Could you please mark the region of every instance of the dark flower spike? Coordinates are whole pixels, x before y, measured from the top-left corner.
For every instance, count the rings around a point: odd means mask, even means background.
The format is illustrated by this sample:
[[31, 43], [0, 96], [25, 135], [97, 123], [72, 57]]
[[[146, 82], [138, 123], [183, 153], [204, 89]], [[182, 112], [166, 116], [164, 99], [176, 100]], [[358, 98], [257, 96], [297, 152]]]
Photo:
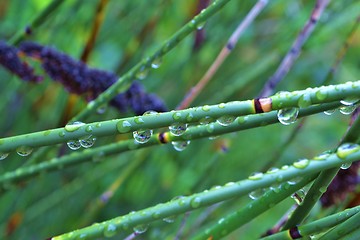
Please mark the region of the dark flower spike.
[[[95, 98], [112, 85], [118, 78], [114, 73], [88, 67], [85, 63], [74, 59], [65, 54], [60, 52], [53, 48], [49, 47], [45, 47], [39, 44], [31, 42], [25, 42], [20, 45], [20, 50], [25, 54], [31, 57], [39, 59], [42, 63], [42, 66], [46, 73], [54, 80], [63, 84], [68, 91], [77, 94], [87, 94], [91, 99]], [[155, 95], [146, 93], [142, 85], [134, 81], [127, 91], [118, 95], [111, 101], [111, 105], [119, 109], [119, 111], [124, 112], [130, 108], [135, 114], [142, 114], [148, 110], [152, 110], [162, 112], [167, 110], [162, 100]]]
[[20, 53], [19, 52], [15, 47], [7, 45], [4, 41], [0, 41], [0, 65], [1, 65], [8, 70], [22, 79], [26, 81], [37, 82], [41, 81], [43, 78], [34, 74], [34, 70], [26, 63], [21, 61], [18, 55]]

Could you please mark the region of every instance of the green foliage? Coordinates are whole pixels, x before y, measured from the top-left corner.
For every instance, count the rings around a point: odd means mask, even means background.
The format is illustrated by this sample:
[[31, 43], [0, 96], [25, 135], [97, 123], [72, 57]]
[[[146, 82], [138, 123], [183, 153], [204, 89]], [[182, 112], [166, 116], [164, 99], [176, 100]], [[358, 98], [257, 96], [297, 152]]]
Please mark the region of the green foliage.
[[[212, 140], [208, 139], [206, 127], [198, 128], [199, 138], [194, 141], [189, 131], [190, 145], [180, 152], [174, 150], [171, 144], [160, 145], [155, 134], [148, 143], [133, 152], [132, 133], [118, 134], [112, 119], [126, 118], [133, 119], [133, 113], [120, 113], [109, 106], [105, 113], [87, 112], [81, 115], [82, 121], [88, 123], [106, 121], [114, 128], [97, 139], [94, 146], [88, 150], [77, 150], [75, 156], [66, 144], [36, 149], [30, 156], [22, 157], [13, 152], [0, 163], [0, 181], [3, 191], [0, 198], [0, 239], [43, 239], [91, 226], [86, 232], [103, 234], [104, 225], [91, 225], [126, 215], [135, 210], [135, 223], [149, 224], [148, 230], [138, 238], [147, 239], [190, 239], [196, 236], [205, 237], [206, 229], [215, 228], [220, 220], [237, 211], [244, 214], [247, 223], [232, 233], [226, 232], [226, 239], [257, 239], [268, 230], [284, 215], [289, 215], [288, 211], [295, 202], [289, 197], [294, 191], [284, 193], [285, 201], [271, 203], [271, 197], [260, 200], [273, 206], [259, 215], [248, 206], [255, 202], [246, 195], [251, 191], [271, 186], [271, 181], [263, 180], [263, 185], [250, 184], [231, 195], [222, 194], [227, 188], [215, 189], [213, 195], [199, 192], [231, 182], [241, 182], [253, 172], [266, 172], [265, 166], [280, 167], [294, 162], [301, 158], [312, 158], [325, 150], [334, 150], [349, 125], [350, 117], [337, 112], [330, 116], [321, 113], [307, 117], [307, 121], [289, 145], [284, 145], [298, 123], [285, 126], [279, 123], [265, 126], [263, 118], [269, 123], [277, 122], [276, 112], [249, 116], [251, 127], [229, 128], [229, 133]], [[156, 58], [160, 48], [162, 62], [160, 68], [150, 70], [148, 76], [141, 82], [149, 92], [154, 92], [164, 100], [170, 110], [175, 109], [190, 88], [196, 84], [210, 66], [237, 26], [254, 5], [254, 1], [216, 1], [226, 6], [218, 9], [214, 7], [206, 13], [205, 40], [199, 49], [193, 50], [196, 27], [190, 24], [197, 6], [197, 1], [180, 1], [155, 0], [151, 1], [109, 1], [105, 9], [104, 19], [87, 63], [92, 67], [116, 72], [121, 79], [117, 89], [122, 89], [133, 80], [136, 73], [143, 65], [150, 66], [147, 57]], [[209, 105], [255, 98], [273, 73], [308, 19], [314, 6], [314, 1], [271, 1], [241, 36], [237, 45], [208, 85], [202, 91], [192, 106]], [[59, 84], [46, 77], [42, 84], [25, 83], [0, 67], [0, 84], [2, 117], [0, 121], [0, 138], [19, 136], [14, 141], [15, 145], [27, 139], [19, 135], [63, 127], [65, 113], [69, 106], [69, 93]], [[353, 28], [360, 9], [360, 4], [357, 0], [331, 1], [289, 73], [277, 87], [275, 91], [293, 91], [321, 86]], [[32, 35], [23, 38], [54, 47], [79, 60], [90, 34], [99, 1], [60, 1], [51, 14], [33, 26]], [[16, 36], [21, 36], [25, 27], [53, 1], [5, 1], [0, 6], [0, 39], [16, 42]], [[357, 30], [350, 48], [330, 79], [331, 85], [357, 81], [360, 74], [358, 63], [360, 38]], [[161, 214], [158, 220], [144, 221], [140, 210], [167, 202], [179, 196], [187, 196], [185, 207], [179, 209], [172, 207], [181, 202], [181, 198], [159, 207]], [[318, 218], [328, 219], [329, 211], [312, 204], [308, 205], [311, 215], [300, 224], [306, 229], [314, 229]], [[319, 162], [319, 167], [309, 172], [298, 170], [295, 174], [305, 177], [308, 184], [314, 174], [331, 167]], [[88, 110], [87, 102], [81, 97], [76, 100], [71, 117]], [[338, 102], [302, 109], [310, 114], [338, 106]], [[172, 42], [173, 49], [164, 50], [167, 42], [179, 30], [189, 35]], [[200, 208], [192, 211], [190, 200], [198, 193], [204, 198]], [[20, 177], [22, 169], [38, 168], [36, 174], [27, 180]], [[124, 230], [123, 226], [112, 239], [124, 238], [134, 232], [131, 227]], [[154, 118], [150, 125], [165, 127], [173, 121]], [[337, 95], [336, 100], [343, 99], [347, 94], [359, 96], [355, 90], [346, 89]], [[173, 223], [162, 221], [166, 214], [177, 214]], [[334, 153], [328, 160], [332, 167], [340, 165]], [[357, 142], [358, 130], [353, 130], [349, 142]], [[43, 75], [38, 62], [30, 60], [36, 71]], [[340, 222], [321, 225], [324, 232]], [[297, 100], [283, 100], [286, 106], [297, 105]], [[341, 212], [349, 198], [344, 203], [330, 210]], [[246, 110], [243, 115], [252, 113], [247, 102], [242, 102]], [[283, 108], [275, 95], [274, 109]], [[222, 133], [226, 127], [218, 125], [214, 133]], [[354, 162], [359, 153], [355, 152], [347, 159]], [[58, 164], [61, 159], [69, 159], [69, 164]], [[164, 128], [154, 129], [156, 134], [168, 130]], [[291, 187], [297, 190], [307, 183], [302, 183]], [[15, 181], [4, 181], [11, 173]], [[269, 190], [264, 197], [277, 195]], [[308, 230], [308, 235], [320, 233]], [[343, 229], [345, 222], [336, 227]], [[182, 138], [171, 136], [174, 141]], [[111, 228], [105, 235], [112, 235]], [[291, 173], [284, 168], [284, 174]]]

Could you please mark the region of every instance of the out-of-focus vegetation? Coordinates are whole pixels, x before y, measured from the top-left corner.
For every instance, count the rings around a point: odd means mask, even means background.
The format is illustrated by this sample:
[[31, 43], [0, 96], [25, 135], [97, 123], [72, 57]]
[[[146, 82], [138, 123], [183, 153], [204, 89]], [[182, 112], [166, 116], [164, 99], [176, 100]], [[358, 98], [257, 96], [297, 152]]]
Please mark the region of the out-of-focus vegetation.
[[[212, 140], [207, 139], [195, 140], [182, 152], [175, 151], [171, 145], [158, 146], [107, 157], [103, 161], [86, 163], [39, 176], [13, 187], [0, 197], [0, 238], [19, 239], [39, 239], [53, 236], [168, 201], [176, 196], [189, 195], [215, 186], [247, 178], [252, 172], [263, 170], [264, 166], [280, 167], [285, 164], [290, 164], [300, 158], [310, 158], [321, 152], [335, 147], [348, 127], [351, 118], [337, 112], [329, 117], [323, 114], [311, 116], [289, 146], [281, 148], [297, 124], [286, 126], [279, 124], [228, 134]], [[310, 16], [315, 1], [275, 1], [270, 2], [243, 34], [237, 45], [208, 85], [202, 91], [192, 106], [256, 98], [267, 80], [274, 72]], [[121, 76], [142, 59], [150, 54], [183, 25], [195, 16], [198, 1], [176, 1], [164, 0], [142, 1], [112, 1], [104, 9], [104, 19], [87, 62], [89, 66], [114, 72]], [[151, 70], [146, 78], [141, 82], [149, 92], [155, 93], [162, 98], [170, 110], [175, 109], [190, 88], [197, 83], [212, 63], [239, 23], [254, 5], [254, 1], [232, 1], [208, 20], [202, 30], [205, 36], [199, 48], [194, 49], [195, 31], [163, 58], [160, 68]], [[22, 81], [0, 67], [1, 114], [0, 127], [0, 137], [14, 136], [63, 126], [65, 116], [72, 117], [87, 105], [86, 98], [70, 96], [63, 86], [47, 77], [39, 85]], [[326, 76], [359, 16], [360, 4], [357, 0], [331, 1], [303, 48], [301, 54], [288, 74], [278, 86], [277, 91], [289, 91], [319, 86]], [[45, 45], [54, 47], [79, 60], [89, 37], [99, 1], [66, 1], [37, 28], [32, 29], [32, 34], [26, 39]], [[184, 240], [199, 232], [201, 228], [234, 211], [252, 200], [246, 196], [223, 203], [214, 209], [204, 208], [176, 217], [173, 223], [158, 221], [153, 223], [138, 239], [173, 239], [180, 230]], [[0, 4], [0, 39], [7, 41], [18, 31], [25, 28], [34, 17], [52, 1], [44, 0], [2, 0]], [[227, 237], [227, 239], [255, 239], [272, 227], [295, 202], [290, 197]], [[360, 73], [360, 35], [358, 31], [338, 68], [331, 78], [332, 84], [358, 80]], [[22, 157], [12, 153], [0, 163], [0, 174], [17, 169], [31, 157]], [[87, 122], [106, 120], [133, 115], [121, 113], [109, 106], [104, 114], [94, 114]], [[66, 146], [51, 149], [41, 161], [72, 152]], [[94, 148], [128, 136], [120, 136], [97, 139]], [[114, 194], [106, 204], [99, 203], [99, 197], [111, 187]], [[322, 216], [326, 213], [317, 205], [312, 214]], [[124, 238], [132, 233], [131, 229], [115, 237]], [[43, 74], [38, 62], [31, 60], [37, 71]], [[69, 114], [70, 102], [73, 98], [73, 109]], [[268, 163], [279, 152], [275, 162]]]

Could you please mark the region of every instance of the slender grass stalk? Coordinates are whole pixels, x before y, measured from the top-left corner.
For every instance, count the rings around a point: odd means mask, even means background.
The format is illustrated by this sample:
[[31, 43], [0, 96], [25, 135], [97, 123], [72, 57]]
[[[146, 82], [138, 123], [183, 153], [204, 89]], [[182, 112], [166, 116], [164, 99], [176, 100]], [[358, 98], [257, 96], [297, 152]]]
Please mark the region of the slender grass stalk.
[[331, 0], [317, 0], [317, 1], [308, 21], [306, 23], [304, 27], [295, 40], [290, 49], [282, 61], [277, 70], [269, 79], [265, 84], [259, 95], [261, 97], [263, 97], [271, 95], [277, 85], [285, 76], [291, 68], [295, 61], [298, 57], [300, 55], [301, 49], [304, 44], [309, 37], [312, 33], [317, 23], [326, 7]]
[[43, 24], [48, 17], [56, 10], [57, 10], [60, 5], [66, 1], [62, 0], [53, 0], [50, 4], [37, 15], [34, 18], [28, 25], [26, 29], [22, 29], [17, 32], [9, 41], [10, 44], [15, 45], [22, 41], [26, 36], [28, 33], [28, 31], [32, 31], [36, 28]]
[[195, 240], [208, 239], [219, 239], [226, 236], [235, 230], [248, 223], [249, 219], [253, 219], [252, 220], [261, 214], [270, 209], [291, 195], [291, 194], [300, 189], [310, 182], [315, 179], [316, 175], [311, 175], [310, 177], [306, 177], [294, 185], [290, 185], [289, 183], [284, 183], [272, 190], [268, 190], [263, 196], [251, 202], [244, 207], [224, 217], [217, 221], [217, 224], [213, 224], [203, 232], [202, 232], [193, 238], [191, 238]]
[[[323, 218], [297, 227], [292, 230], [295, 234], [295, 232], [299, 232], [303, 237], [308, 236], [323, 232], [341, 223], [350, 218], [356, 214], [360, 213], [360, 206], [358, 206], [353, 208], [349, 209], [343, 211]], [[264, 240], [286, 240], [293, 239], [295, 239], [290, 236], [289, 230], [287, 230], [262, 238]]]
[[181, 214], [190, 211], [247, 194], [254, 190], [269, 187], [273, 184], [287, 181], [300, 176], [306, 177], [323, 170], [333, 168], [342, 164], [360, 160], [360, 146], [348, 152], [337, 152], [337, 154], [331, 154], [327, 157], [323, 159], [316, 159], [303, 161], [295, 163], [291, 166], [282, 167], [278, 172], [262, 174], [258, 173], [250, 176], [249, 179], [234, 183], [228, 184], [222, 187], [178, 199], [139, 211], [135, 212], [90, 226], [54, 237], [53, 240], [66, 239], [75, 239], [79, 237], [84, 237], [91, 239], [110, 234], [114, 235], [122, 231], [126, 231], [130, 228], [135, 227], [141, 224], [146, 224], [163, 218]]
[[142, 129], [154, 129], [169, 126], [175, 123], [189, 123], [198, 122], [207, 117], [215, 119], [225, 116], [241, 116], [249, 114], [259, 113], [288, 108], [306, 107], [312, 105], [335, 101], [359, 96], [360, 92], [360, 81], [344, 83], [343, 84], [327, 86], [288, 93], [277, 94], [265, 99], [258, 99], [243, 101], [237, 101], [219, 105], [205, 106], [170, 112], [140, 116], [80, 125], [70, 125], [60, 128], [22, 135], [0, 139], [0, 152], [6, 153], [15, 150], [20, 147], [24, 146], [33, 148], [66, 142], [91, 135], [98, 137], [113, 135], [120, 133], [125, 133]]
[[184, 109], [189, 107], [191, 103], [199, 94], [211, 79], [228, 56], [235, 47], [241, 35], [254, 20], [257, 16], [267, 4], [269, 2], [266, 0], [258, 0], [257, 2], [247, 15], [244, 20], [240, 23], [233, 34], [232, 34], [227, 43], [223, 48], [213, 63], [198, 83], [187, 93], [182, 101], [176, 109]]
[[[58, 158], [54, 158], [48, 161], [33, 165], [19, 168], [12, 172], [4, 173], [0, 178], [0, 183], [5, 184], [4, 188], [6, 189], [8, 185], [28, 178], [36, 175], [42, 172], [48, 172], [57, 170], [91, 160], [97, 161], [107, 155], [109, 155], [137, 149], [161, 144], [158, 136], [165, 135], [168, 143], [174, 141], [184, 141], [213, 136], [217, 136], [223, 134], [276, 123], [278, 123], [277, 114], [274, 112], [240, 117], [234, 122], [226, 127], [223, 126], [218, 123], [213, 123], [206, 125], [189, 128], [182, 136], [174, 136], [168, 133], [160, 133], [152, 136], [149, 141], [143, 144], [136, 143], [133, 139], [123, 141], [92, 149], [87, 149], [81, 152], [74, 153]], [[299, 113], [299, 117], [300, 117], [320, 112], [339, 106], [339, 103], [332, 103], [310, 107], [306, 109], [302, 109]]]
[[231, 0], [215, 0], [209, 7], [205, 9], [179, 30], [159, 47], [151, 56], [145, 58], [132, 68], [124, 75], [118, 79], [119, 80], [101, 94], [93, 101], [88, 104], [86, 108], [74, 117], [73, 120], [84, 120], [98, 109], [100, 106], [105, 104], [115, 97], [118, 94], [126, 90], [129, 85], [135, 78], [137, 73], [151, 67], [152, 62], [157, 59], [161, 58], [172, 49], [188, 35], [193, 31], [196, 30], [198, 25], [204, 22], [226, 5]]
[[350, 233], [342, 237], [342, 240], [356, 240], [360, 239], [360, 230], [359, 228]]

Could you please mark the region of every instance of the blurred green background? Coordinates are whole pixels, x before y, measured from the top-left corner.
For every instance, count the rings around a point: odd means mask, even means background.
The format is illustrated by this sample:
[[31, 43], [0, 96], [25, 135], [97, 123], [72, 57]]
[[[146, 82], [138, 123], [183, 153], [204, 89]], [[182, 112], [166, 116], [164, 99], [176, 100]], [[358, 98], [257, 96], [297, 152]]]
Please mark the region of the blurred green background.
[[[192, 141], [185, 151], [177, 152], [170, 146], [160, 146], [109, 157], [99, 162], [91, 162], [52, 173], [45, 173], [36, 178], [14, 187], [0, 198], [0, 237], [12, 239], [43, 239], [160, 203], [181, 195], [187, 195], [229, 182], [244, 179], [252, 172], [261, 170], [279, 150], [297, 124], [286, 126], [276, 125], [225, 135], [213, 140], [205, 139]], [[255, 98], [263, 85], [274, 72], [309, 17], [316, 1], [285, 1], [275, 0], [270, 2], [241, 37], [237, 46], [193, 104], [192, 106]], [[120, 1], [110, 0], [105, 10], [105, 17], [87, 64], [92, 67], [115, 72], [120, 76], [153, 51], [194, 16], [198, 2], [191, 0], [179, 1], [163, 0], [141, 1]], [[250, 10], [256, 1], [232, 1], [207, 22], [203, 30], [205, 37], [199, 49], [194, 50], [195, 32], [189, 36], [167, 55], [163, 57], [161, 67], [152, 71], [142, 82], [148, 92], [152, 92], [163, 98], [169, 110], [174, 109], [191, 87], [196, 84], [212, 63], [237, 26]], [[0, 89], [1, 99], [0, 138], [59, 127], [66, 111], [69, 95], [60, 84], [47, 77], [41, 84], [25, 83], [0, 67]], [[360, 11], [360, 2], [356, 0], [343, 0], [330, 3], [303, 49], [300, 56], [277, 90], [294, 90], [318, 86], [324, 79], [353, 26]], [[55, 47], [79, 60], [90, 33], [99, 0], [84, 1], [66, 1], [38, 28], [27, 39], [41, 44]], [[335, 146], [347, 128], [349, 117], [336, 113], [330, 117], [323, 114], [310, 117], [293, 142], [271, 166], [278, 166], [290, 163], [302, 157], [309, 157]], [[0, 39], [7, 41], [18, 31], [25, 28], [31, 19], [52, 1], [45, 0], [0, 0]], [[251, 201], [247, 196], [221, 204], [215, 209], [202, 209], [192, 212], [186, 220], [182, 239], [187, 239], [202, 228]], [[226, 238], [231, 239], [254, 239], [273, 226], [293, 202], [290, 198]], [[358, 80], [360, 73], [360, 35], [358, 30], [353, 43], [333, 77], [332, 84]], [[150, 225], [149, 230], [137, 239], [174, 239], [180, 227], [183, 216], [177, 216], [173, 224], [160, 221]], [[0, 173], [13, 170], [25, 163], [27, 158], [12, 154], [0, 163]], [[115, 182], [120, 182], [113, 196], [106, 205], [100, 207], [93, 214], [94, 201]], [[118, 118], [132, 115], [117, 112], [109, 107], [105, 113], [92, 116], [88, 122]], [[79, 97], [72, 115], [84, 107], [87, 101]], [[97, 139], [95, 147], [112, 142], [115, 138]], [[43, 160], [59, 155], [59, 150], [54, 148]], [[40, 74], [44, 74], [36, 61], [32, 64]], [[69, 149], [62, 147], [61, 153], [71, 153]], [[126, 237], [130, 231], [119, 234], [120, 238]], [[197, 224], [203, 216], [205, 218], [199, 227]], [[129, 136], [116, 136], [119, 140]]]

